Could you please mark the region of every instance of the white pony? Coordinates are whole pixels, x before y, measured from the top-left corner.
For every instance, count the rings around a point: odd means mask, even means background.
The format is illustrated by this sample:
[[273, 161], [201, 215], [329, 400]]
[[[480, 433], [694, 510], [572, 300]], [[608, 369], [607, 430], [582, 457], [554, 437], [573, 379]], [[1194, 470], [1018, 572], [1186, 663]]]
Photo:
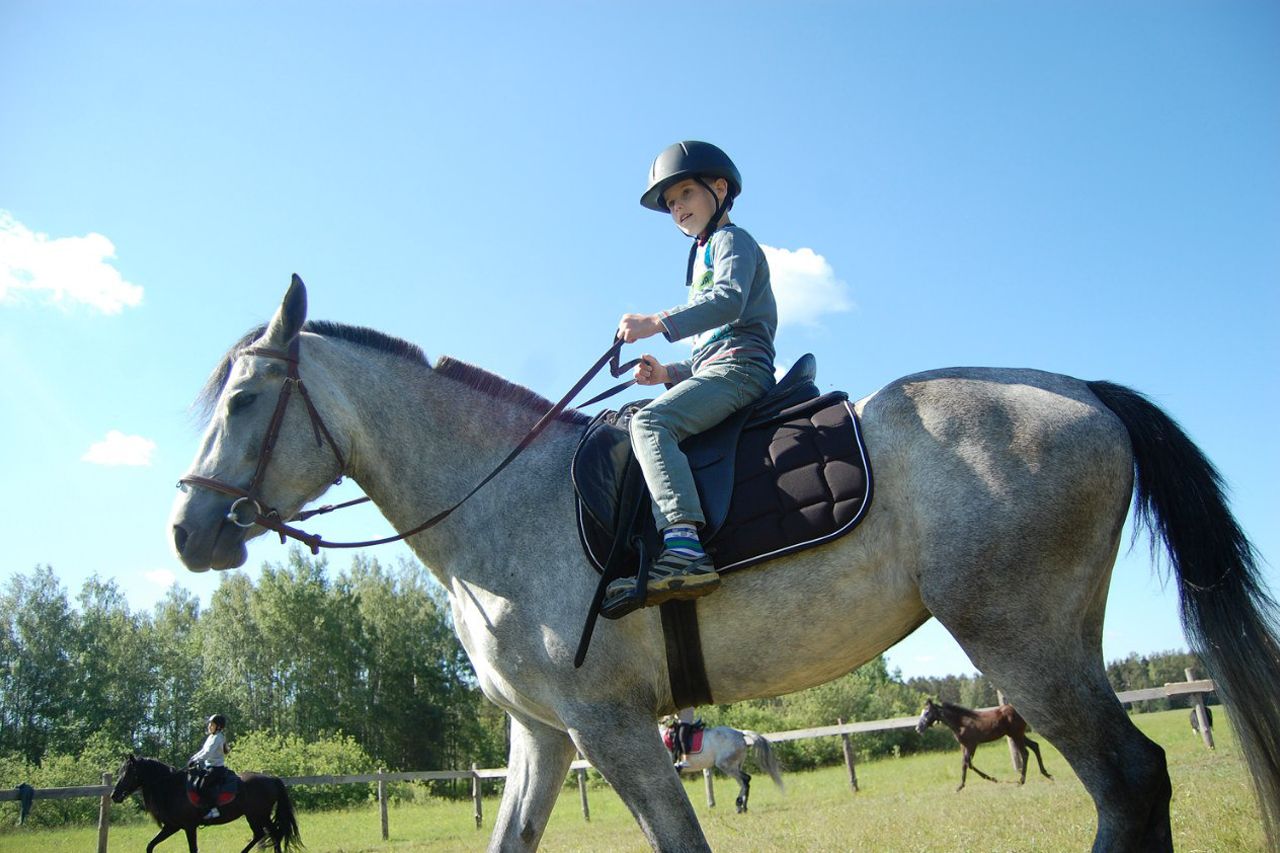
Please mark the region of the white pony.
[[[1272, 844], [1280, 811], [1280, 660], [1275, 607], [1263, 588], [1251, 546], [1227, 508], [1215, 470], [1172, 420], [1144, 397], [1120, 386], [1035, 371], [957, 368], [899, 379], [856, 404], [876, 479], [874, 501], [859, 529], [834, 542], [728, 575], [719, 591], [697, 603], [706, 673], [715, 703], [790, 693], [839, 677], [888, 648], [933, 616], [951, 631], [977, 667], [1007, 692], [1023, 714], [1068, 760], [1097, 805], [1096, 851], [1171, 850], [1170, 785], [1163, 750], [1135, 729], [1107, 682], [1100, 646], [1108, 583], [1131, 498], [1169, 552], [1189, 640], [1216, 683], [1248, 759]], [[577, 748], [599, 769], [631, 810], [654, 849], [707, 850], [696, 818], [653, 723], [674, 710], [659, 613], [649, 608], [600, 626], [584, 667], [573, 667], [574, 650], [598, 579], [578, 547], [569, 465], [587, 418], [568, 415], [555, 422], [500, 475], [442, 522], [409, 538], [410, 546], [449, 592], [456, 629], [486, 695], [511, 715], [509, 774], [490, 847], [510, 852], [536, 849]], [[213, 415], [171, 517], [172, 544], [191, 570], [236, 568], [247, 560], [246, 541], [295, 516], [341, 475], [353, 477], [397, 530], [410, 531], [465, 496], [515, 445], [549, 404], [529, 391], [469, 365], [443, 359], [433, 365], [411, 343], [341, 324], [306, 323], [306, 290], [296, 277], [272, 321], [232, 346], [205, 388]], [[276, 404], [294, 386], [310, 392], [294, 405]]]
[[[680, 772], [717, 769], [738, 782], [739, 791], [735, 801], [737, 813], [748, 812], [751, 775], [742, 768], [750, 750], [758, 764], [771, 778], [780, 790], [785, 790], [778, 765], [769, 740], [757, 732], [737, 729], [727, 726], [715, 726], [701, 729], [697, 750], [686, 754], [683, 760], [674, 765]], [[679, 746], [674, 743], [675, 734], [673, 724], [664, 718], [659, 728], [674, 760], [679, 752]]]

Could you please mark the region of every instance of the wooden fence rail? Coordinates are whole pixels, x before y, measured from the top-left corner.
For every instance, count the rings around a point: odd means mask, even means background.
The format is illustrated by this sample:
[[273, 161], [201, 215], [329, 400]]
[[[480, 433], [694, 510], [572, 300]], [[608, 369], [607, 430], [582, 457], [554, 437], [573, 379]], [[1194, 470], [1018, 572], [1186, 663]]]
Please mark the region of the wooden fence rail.
[[[389, 840], [386, 783], [408, 781], [471, 780], [475, 821], [478, 830], [483, 826], [482, 798], [484, 781], [506, 778], [507, 768], [478, 768], [474, 766], [468, 770], [440, 770], [281, 777], [286, 786], [370, 783], [377, 784], [382, 840]], [[848, 740], [849, 735], [914, 727], [919, 717], [911, 716], [872, 721], [840, 722], [834, 725], [767, 733], [763, 736], [773, 743], [821, 737], [841, 736], [844, 741], [844, 755], [852, 790], [855, 794], [858, 789], [853, 753]], [[1187, 681], [1168, 683], [1163, 686], [1119, 693], [1115, 696], [1123, 704], [1190, 694], [1202, 737], [1209, 748], [1213, 748], [1213, 740], [1204, 703], [1204, 695], [1216, 691], [1211, 679], [1193, 680], [1191, 670], [1186, 670]], [[112, 774], [103, 772], [101, 785], [35, 789], [33, 799], [66, 799], [82, 797], [101, 797], [98, 853], [107, 853], [110, 795], [113, 789]], [[588, 761], [579, 758], [570, 764], [570, 774], [576, 774], [584, 820], [590, 821], [585, 771], [593, 766]], [[705, 770], [708, 807], [714, 807], [715, 803], [711, 771]], [[19, 789], [0, 789], [0, 802], [21, 799]]]

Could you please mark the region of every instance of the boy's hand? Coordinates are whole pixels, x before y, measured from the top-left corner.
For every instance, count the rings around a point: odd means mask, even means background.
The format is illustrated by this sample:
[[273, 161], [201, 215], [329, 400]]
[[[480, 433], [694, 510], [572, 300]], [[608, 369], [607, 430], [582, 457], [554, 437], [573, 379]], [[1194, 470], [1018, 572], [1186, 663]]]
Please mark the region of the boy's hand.
[[624, 314], [619, 322], [617, 335], [626, 343], [631, 343], [655, 335], [664, 330], [659, 315], [655, 314]]
[[669, 380], [669, 374], [665, 365], [657, 361], [655, 357], [649, 354], [643, 354], [639, 364], [634, 368], [633, 375], [637, 384], [642, 385], [666, 384]]

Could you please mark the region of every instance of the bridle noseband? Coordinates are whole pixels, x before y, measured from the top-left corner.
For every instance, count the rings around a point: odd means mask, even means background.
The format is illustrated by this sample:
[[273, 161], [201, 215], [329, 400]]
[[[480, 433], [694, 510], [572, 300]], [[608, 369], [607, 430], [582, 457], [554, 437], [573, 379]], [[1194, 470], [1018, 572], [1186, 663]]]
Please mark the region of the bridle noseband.
[[[499, 473], [525, 449], [607, 363], [613, 376], [617, 377], [640, 362], [638, 358], [619, 365], [619, 353], [624, 342], [616, 336], [612, 345], [562, 399], [543, 415], [504, 460], [457, 503], [410, 530], [386, 538], [356, 542], [325, 542], [319, 534], [309, 534], [285, 523], [277, 509], [265, 506], [260, 495], [261, 486], [275, 447], [294, 386], [305, 403], [318, 448], [327, 441], [338, 461], [339, 473], [333, 484], [341, 483], [346, 469], [346, 460], [311, 400], [299, 373], [299, 337], [295, 335], [287, 352], [259, 347], [246, 348], [236, 355], [253, 355], [281, 360], [287, 364], [286, 376], [264, 439], [257, 466], [248, 488], [244, 489], [210, 478], [190, 474], [178, 479], [178, 488], [185, 491], [186, 485], [201, 486], [235, 498], [225, 518], [243, 529], [256, 525], [277, 532], [283, 545], [289, 537], [304, 543], [315, 556], [321, 548], [355, 548], [384, 544], [405, 539], [441, 522]], [[303, 521], [314, 516], [369, 501], [368, 496], [353, 500], [298, 513], [289, 520]], [[616, 385], [582, 404], [591, 405], [631, 386], [634, 379]], [[250, 520], [243, 519], [250, 511], [253, 515]]]

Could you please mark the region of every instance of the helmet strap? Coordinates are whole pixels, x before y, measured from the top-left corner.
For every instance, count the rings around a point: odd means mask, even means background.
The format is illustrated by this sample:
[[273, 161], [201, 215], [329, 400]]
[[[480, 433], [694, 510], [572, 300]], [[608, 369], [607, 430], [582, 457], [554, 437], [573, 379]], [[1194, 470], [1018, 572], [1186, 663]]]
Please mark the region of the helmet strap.
[[706, 244], [717, 229], [719, 221], [732, 205], [732, 201], [728, 199], [721, 200], [702, 176], [696, 176], [692, 179], [706, 190], [717, 203], [713, 215], [703, 230], [695, 237], [690, 249], [687, 265], [686, 278], [686, 286], [691, 286], [693, 278], [693, 269], [698, 248]]

